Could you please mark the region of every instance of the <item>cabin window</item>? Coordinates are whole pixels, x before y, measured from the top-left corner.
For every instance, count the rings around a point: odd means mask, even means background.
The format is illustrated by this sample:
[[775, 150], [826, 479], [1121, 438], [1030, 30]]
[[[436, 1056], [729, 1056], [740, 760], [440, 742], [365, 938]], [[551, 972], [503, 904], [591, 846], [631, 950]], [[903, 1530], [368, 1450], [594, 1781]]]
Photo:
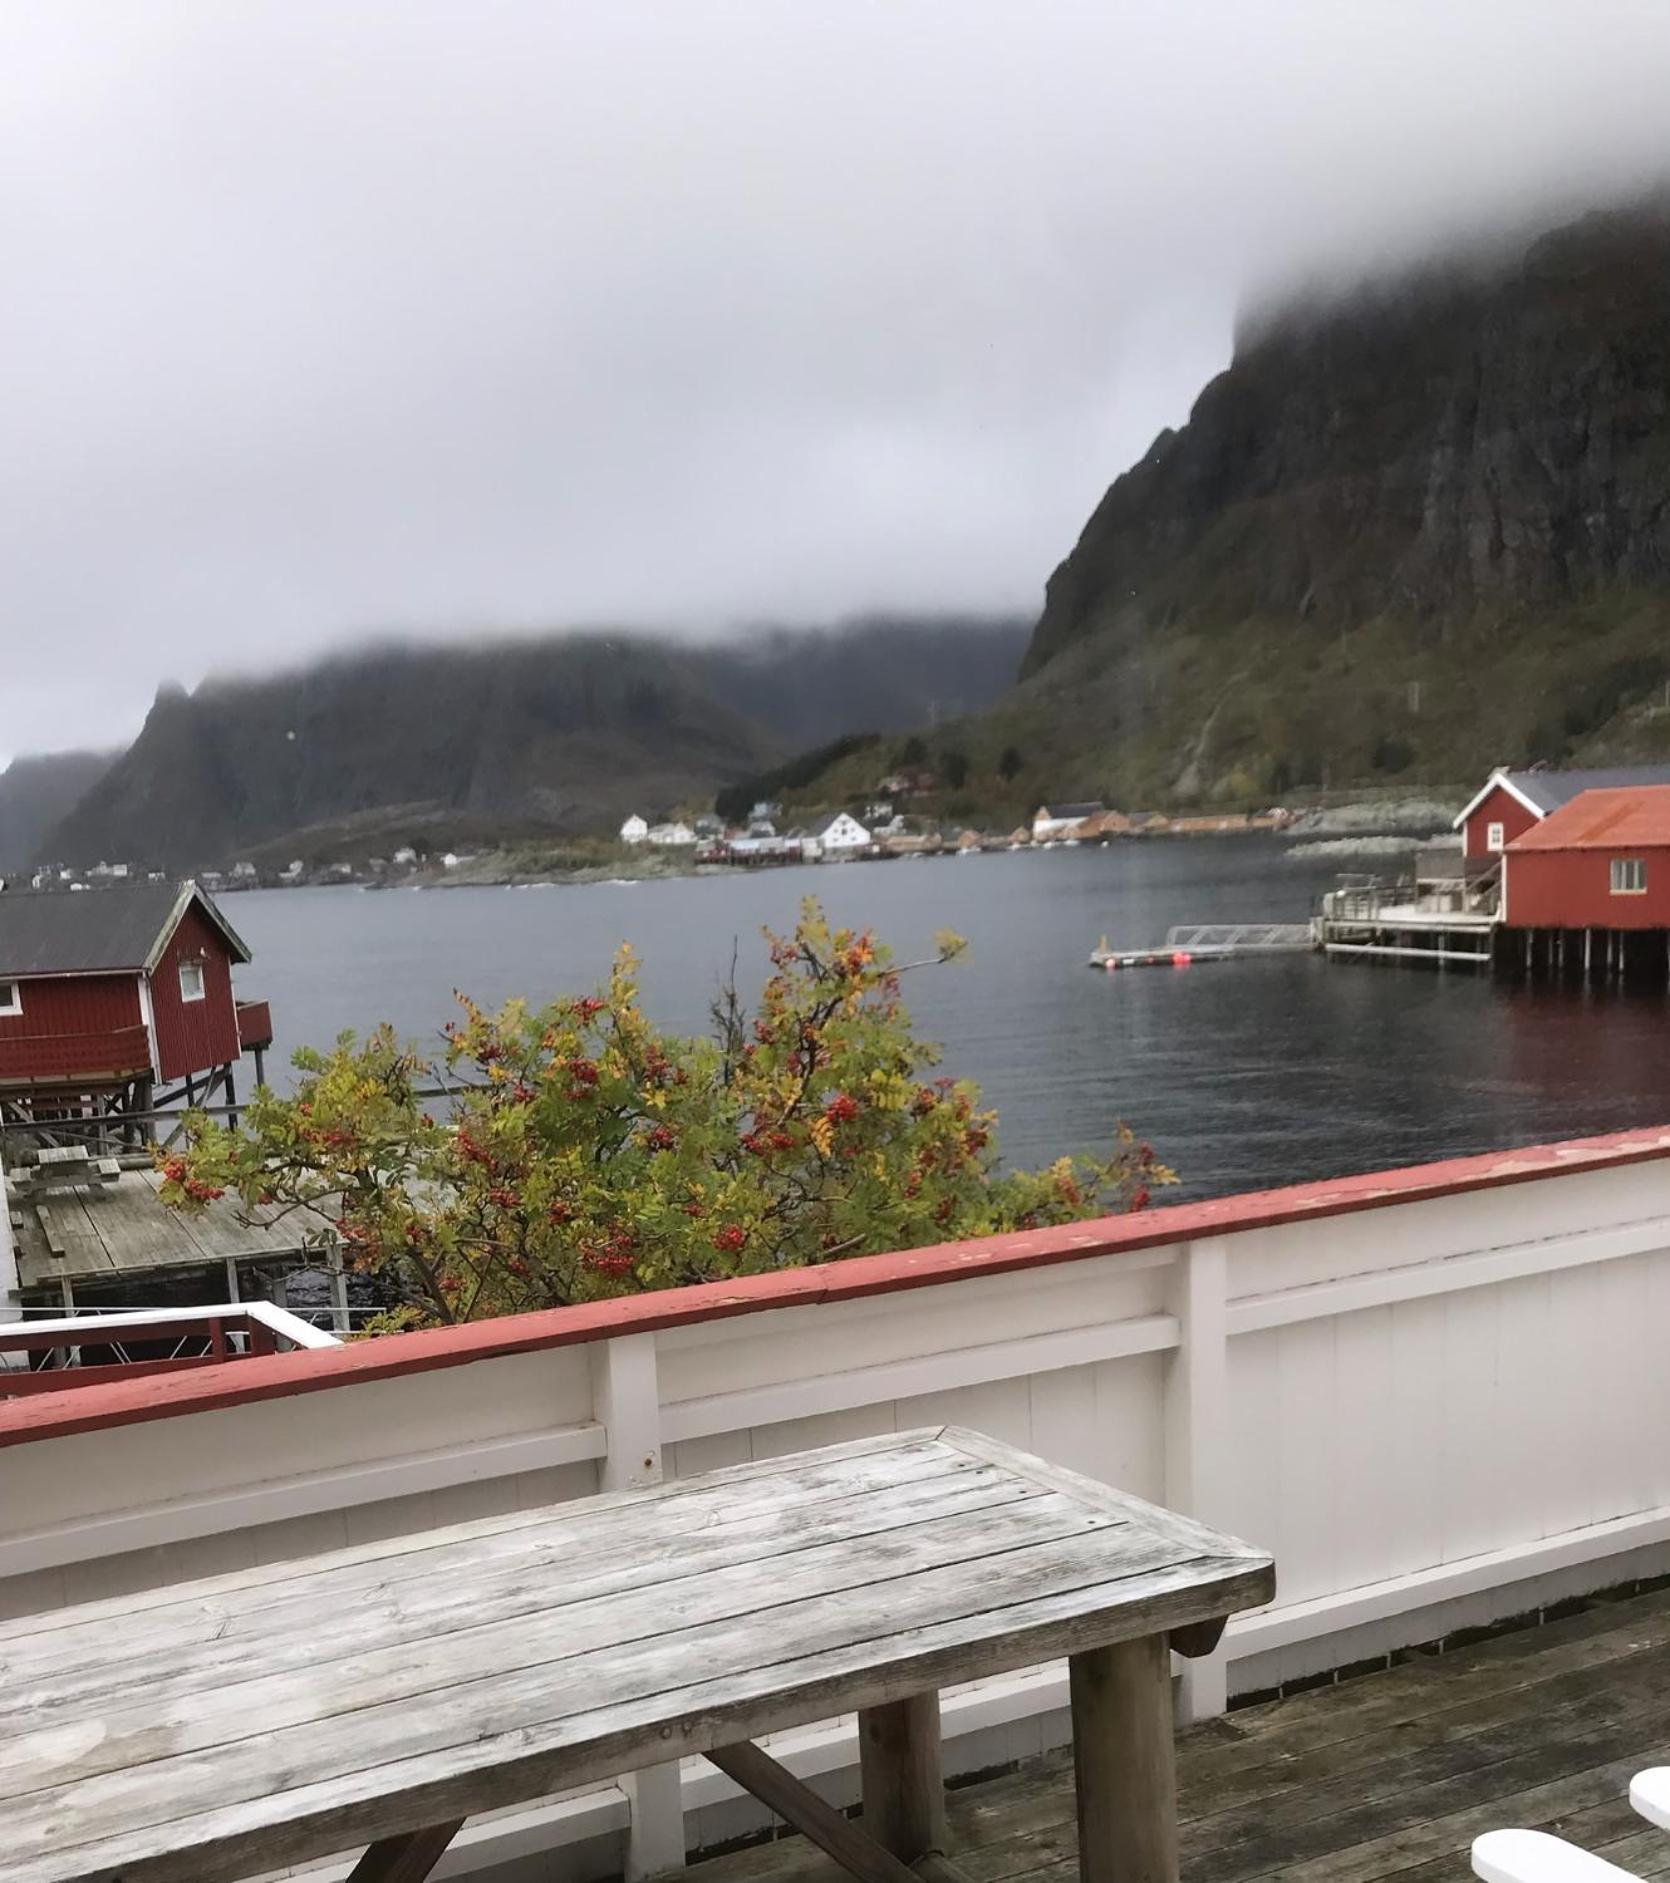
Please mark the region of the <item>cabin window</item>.
[[19, 983], [12, 981], [0, 981], [0, 1016], [14, 1016], [22, 1013], [21, 989]]
[[188, 1002], [202, 1000], [206, 995], [204, 971], [201, 960], [182, 960], [179, 966], [179, 985], [182, 999]]
[[1643, 859], [1614, 859], [1610, 862], [1610, 892], [1615, 895], [1634, 894], [1644, 894], [1646, 890], [1646, 865]]
[[1505, 841], [1504, 823], [1495, 820], [1486, 825], [1486, 849], [1493, 853], [1500, 852], [1504, 849]]

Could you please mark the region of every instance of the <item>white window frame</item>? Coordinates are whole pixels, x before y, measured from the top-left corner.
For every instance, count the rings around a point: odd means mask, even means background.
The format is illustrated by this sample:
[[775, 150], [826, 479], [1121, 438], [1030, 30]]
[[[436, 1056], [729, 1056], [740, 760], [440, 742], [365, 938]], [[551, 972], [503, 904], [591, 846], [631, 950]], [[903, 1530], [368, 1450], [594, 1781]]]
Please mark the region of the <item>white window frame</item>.
[[1613, 857], [1610, 861], [1610, 894], [1615, 895], [1644, 895], [1647, 890], [1647, 873], [1645, 859]]
[[[183, 1002], [193, 1003], [205, 1000], [207, 996], [207, 985], [203, 959], [195, 957], [181, 959], [178, 970], [180, 993]], [[188, 991], [187, 980], [188, 969], [194, 971], [196, 976], [196, 992]]]
[[1488, 852], [1499, 853], [1505, 848], [1505, 827], [1502, 821], [1490, 821], [1486, 827], [1486, 847]]
[[23, 1010], [21, 991], [21, 983], [15, 980], [0, 980], [0, 1017], [14, 1017], [20, 1015]]

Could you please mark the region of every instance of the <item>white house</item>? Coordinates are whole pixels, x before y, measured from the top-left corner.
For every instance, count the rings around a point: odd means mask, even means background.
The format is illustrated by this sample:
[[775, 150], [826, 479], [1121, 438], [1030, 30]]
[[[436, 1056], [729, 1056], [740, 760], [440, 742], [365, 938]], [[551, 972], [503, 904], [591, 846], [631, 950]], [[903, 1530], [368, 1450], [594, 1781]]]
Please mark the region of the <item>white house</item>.
[[694, 845], [697, 840], [695, 831], [681, 819], [655, 825], [648, 829], [645, 840], [652, 845], [660, 847], [685, 847]]
[[873, 840], [866, 827], [846, 811], [840, 811], [822, 820], [813, 826], [806, 840], [807, 853], [832, 860], [848, 858], [870, 848]]
[[415, 865], [418, 860], [417, 852], [414, 847], [407, 845], [396, 849], [393, 854], [392, 861], [395, 866], [403, 868], [409, 868]]
[[621, 841], [628, 844], [639, 844], [645, 842], [649, 835], [649, 826], [644, 818], [636, 814], [631, 814], [621, 825], [619, 835]]
[[1100, 802], [1084, 802], [1040, 806], [1035, 813], [1032, 822], [1032, 838], [1036, 843], [1057, 839], [1071, 831], [1088, 818], [1101, 814], [1105, 808]]

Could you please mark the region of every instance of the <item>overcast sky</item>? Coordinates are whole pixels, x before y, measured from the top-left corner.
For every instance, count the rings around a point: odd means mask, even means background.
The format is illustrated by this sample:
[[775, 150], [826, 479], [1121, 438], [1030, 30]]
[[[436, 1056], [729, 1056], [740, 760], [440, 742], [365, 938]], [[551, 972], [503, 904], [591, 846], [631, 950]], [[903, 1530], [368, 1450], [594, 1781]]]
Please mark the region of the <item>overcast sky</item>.
[[1319, 263], [1345, 269], [1535, 205], [1606, 194], [1670, 165], [1670, 0], [879, 0], [591, 1], [537, 0], [0, 0], [0, 754], [114, 740], [135, 731], [159, 679], [285, 663], [372, 632], [637, 623], [699, 633], [743, 619], [822, 619], [869, 607], [1030, 609], [1103, 488], [1227, 359], [1237, 302], [1251, 286]]

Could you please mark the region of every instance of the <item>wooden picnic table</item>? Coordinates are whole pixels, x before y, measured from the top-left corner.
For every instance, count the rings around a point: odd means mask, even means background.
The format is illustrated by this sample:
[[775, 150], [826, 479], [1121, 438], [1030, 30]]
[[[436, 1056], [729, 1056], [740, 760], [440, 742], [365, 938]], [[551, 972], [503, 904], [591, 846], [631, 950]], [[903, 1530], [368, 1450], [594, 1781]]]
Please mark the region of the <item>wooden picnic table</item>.
[[[870, 1883], [946, 1883], [937, 1694], [940, 1687], [1069, 1655], [1084, 1883], [1174, 1883], [1177, 1873], [1169, 1650], [1208, 1652], [1227, 1615], [1273, 1595], [1271, 1559], [1243, 1543], [971, 1432], [949, 1427], [866, 1440], [38, 1615], [0, 1627], [0, 1871], [10, 1883], [219, 1883], [368, 1844], [353, 1877], [418, 1883], [467, 1817], [702, 1752]], [[751, 1742], [757, 1735], [858, 1709], [865, 1821], [854, 1826]]]

